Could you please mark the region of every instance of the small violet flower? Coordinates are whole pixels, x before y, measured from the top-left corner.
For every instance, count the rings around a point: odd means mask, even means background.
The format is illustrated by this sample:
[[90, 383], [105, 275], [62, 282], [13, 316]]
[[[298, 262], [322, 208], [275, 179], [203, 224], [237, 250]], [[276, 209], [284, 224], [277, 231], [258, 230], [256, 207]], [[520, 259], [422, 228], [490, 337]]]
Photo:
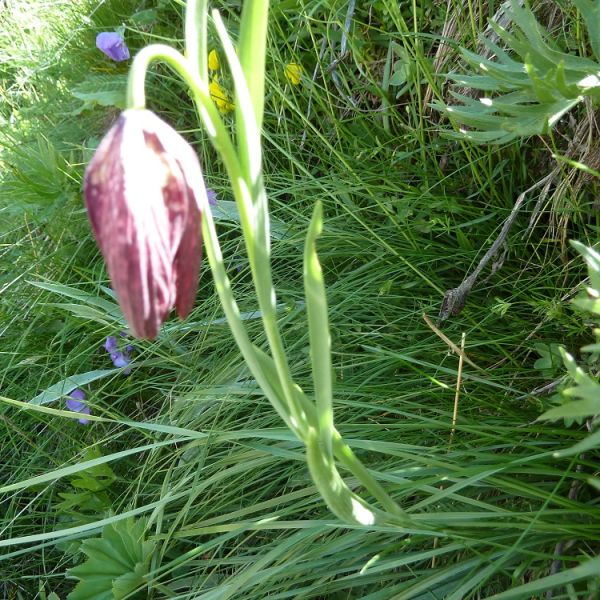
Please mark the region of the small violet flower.
[[142, 109], [129, 109], [124, 112], [99, 145], [86, 171], [84, 189], [87, 209], [98, 244], [107, 264], [108, 273], [133, 337], [155, 339], [160, 326], [174, 306], [181, 318], [185, 318], [193, 307], [197, 290], [202, 250], [200, 198], [205, 191], [201, 168], [196, 154], [190, 145], [172, 128], [150, 111]]
[[119, 62], [126, 60], [130, 58], [129, 50], [123, 38], [119, 33], [113, 32], [100, 32], [96, 38], [96, 47], [114, 61]]
[[[115, 367], [121, 368], [126, 367], [131, 361], [130, 357], [124, 352], [119, 351], [110, 354], [111, 359]], [[128, 374], [131, 372], [131, 368], [129, 366], [124, 372], [124, 374]]]
[[[69, 395], [69, 399], [66, 400], [66, 404], [67, 408], [71, 411], [88, 415], [91, 413], [90, 409], [85, 402], [86, 398], [85, 393], [80, 389], [74, 389]], [[89, 420], [85, 418], [81, 418], [77, 420], [80, 424], [85, 425], [89, 424]]]
[[208, 202], [210, 206], [215, 207], [217, 204], [217, 195], [215, 191], [210, 188], [206, 188]]
[[[123, 351], [118, 350], [117, 336], [108, 336], [103, 346], [104, 348], [109, 354], [114, 366], [120, 368], [125, 368], [123, 372], [126, 376], [131, 373], [131, 368], [127, 366], [131, 363], [131, 354], [134, 350], [133, 345], [128, 344]], [[121, 337], [125, 336], [124, 332], [119, 332]]]
[[117, 351], [118, 347], [117, 340], [116, 336], [108, 336], [106, 339], [105, 343], [103, 346], [107, 352], [112, 353], [116, 351]]

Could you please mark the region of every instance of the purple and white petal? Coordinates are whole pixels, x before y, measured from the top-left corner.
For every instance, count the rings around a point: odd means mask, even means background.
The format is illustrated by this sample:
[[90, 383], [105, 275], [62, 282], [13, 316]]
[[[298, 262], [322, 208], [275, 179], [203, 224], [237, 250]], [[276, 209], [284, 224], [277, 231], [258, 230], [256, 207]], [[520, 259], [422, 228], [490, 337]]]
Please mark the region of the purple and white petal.
[[100, 144], [86, 171], [84, 189], [87, 208], [96, 238], [107, 263], [107, 269], [122, 310], [134, 336], [153, 339], [171, 309], [176, 306], [179, 316], [186, 316], [192, 308], [196, 293], [201, 256], [200, 208], [197, 199], [204, 189], [201, 169], [195, 152], [177, 132], [148, 110], [126, 110]]

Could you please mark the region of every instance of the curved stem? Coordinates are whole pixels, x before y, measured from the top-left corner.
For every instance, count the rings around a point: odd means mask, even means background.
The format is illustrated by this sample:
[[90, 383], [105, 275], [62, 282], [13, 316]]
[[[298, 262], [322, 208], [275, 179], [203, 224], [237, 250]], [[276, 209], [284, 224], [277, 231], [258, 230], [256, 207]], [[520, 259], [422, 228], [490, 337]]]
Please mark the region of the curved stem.
[[[253, 213], [251, 193], [247, 185], [233, 144], [223, 124], [219, 114], [210, 96], [208, 85], [192, 72], [190, 62], [180, 53], [167, 45], [155, 44], [145, 48], [135, 56], [128, 82], [128, 107], [133, 108], [145, 108], [144, 80], [151, 61], [161, 60], [167, 63], [190, 87], [199, 115], [212, 142], [224, 161], [240, 211], [242, 226], [247, 243], [254, 249], [251, 221]], [[217, 291], [236, 342], [245, 360], [257, 381], [282, 418], [290, 428], [301, 437], [305, 429], [306, 420], [294, 397], [291, 401], [285, 394], [284, 404], [272, 382], [266, 375], [257, 355], [257, 350], [248, 338], [223, 265], [222, 256], [208, 203], [203, 201], [203, 232], [207, 241], [207, 252], [217, 287]], [[294, 419], [290, 419], [289, 408], [290, 404], [297, 409], [292, 411]], [[251, 265], [254, 252], [250, 253]]]
[[373, 508], [348, 488], [337, 471], [330, 451], [326, 461], [321, 451], [323, 440], [318, 434], [317, 410], [293, 382], [277, 321], [275, 292], [272, 280], [270, 259], [269, 215], [261, 168], [260, 149], [261, 142], [244, 74], [221, 20], [216, 16], [215, 21], [232, 69], [242, 116], [238, 125], [243, 128], [241, 139], [246, 160], [241, 160], [210, 96], [206, 71], [205, 0], [190, 0], [191, 7], [186, 14], [186, 30], [187, 58], [169, 46], [157, 44], [146, 47], [135, 56], [128, 81], [127, 102], [129, 108], [145, 108], [144, 82], [150, 63], [155, 60], [165, 61], [189, 86], [201, 120], [215, 148], [222, 158], [239, 208], [241, 223], [264, 327], [273, 359], [266, 355], [251, 342], [244, 325], [225, 270], [220, 246], [205, 190], [200, 199], [203, 216], [202, 231], [205, 238], [208, 258], [219, 297], [233, 336], [248, 367], [269, 400], [288, 427], [306, 444], [309, 467], [322, 494], [340, 517], [366, 525], [376, 521], [401, 524], [408, 518], [353, 453], [336, 430], [330, 431], [333, 438], [333, 452], [338, 459], [384, 507], [384, 512]]
[[251, 199], [244, 181], [242, 170], [235, 148], [218, 112], [210, 96], [208, 84], [192, 71], [190, 62], [179, 52], [165, 44], [153, 44], [140, 51], [136, 56], [133, 62], [128, 81], [127, 92], [127, 102], [128, 108], [145, 108], [145, 99], [144, 84], [146, 73], [151, 62], [161, 60], [168, 64], [187, 84], [190, 88], [201, 120], [212, 143], [223, 160], [234, 190], [234, 194], [244, 209], [240, 211], [242, 220], [247, 219], [250, 212]]

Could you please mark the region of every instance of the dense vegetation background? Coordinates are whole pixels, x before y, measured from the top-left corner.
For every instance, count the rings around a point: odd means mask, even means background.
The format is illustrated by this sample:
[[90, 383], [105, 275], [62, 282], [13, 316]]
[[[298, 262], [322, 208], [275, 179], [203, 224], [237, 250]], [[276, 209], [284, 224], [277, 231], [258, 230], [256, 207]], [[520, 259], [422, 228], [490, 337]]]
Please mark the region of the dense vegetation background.
[[[567, 243], [574, 239], [593, 246], [598, 234], [596, 113], [590, 101], [579, 104], [545, 137], [520, 137], [505, 145], [477, 145], [442, 135], [452, 126], [430, 103], [449, 99], [448, 72], [466, 69], [456, 44], [481, 53], [480, 35], [500, 3], [284, 0], [273, 3], [269, 32], [264, 132], [266, 181], [271, 203], [274, 271], [286, 341], [296, 379], [310, 391], [307, 335], [302, 297], [302, 245], [315, 199], [325, 203], [325, 232], [318, 246], [326, 277], [333, 339], [337, 425], [354, 449], [422, 527], [409, 531], [349, 528], [329, 514], [308, 477], [301, 446], [285, 428], [248, 374], [226, 327], [208, 270], [203, 274], [196, 309], [184, 323], [171, 319], [156, 342], [122, 341], [134, 346], [130, 375], [113, 366], [102, 344], [125, 329], [90, 231], [80, 194], [83, 170], [101, 136], [123, 107], [128, 63], [114, 63], [94, 47], [97, 33], [122, 27], [131, 52], [159, 39], [181, 45], [183, 4], [180, 0], [24, 1], [0, 4], [0, 253], [0, 598], [19, 598], [287, 598], [421, 598], [598, 598], [600, 517], [597, 450], [557, 458], [555, 454], [587, 436], [592, 419], [535, 420], [558, 402], [565, 372], [558, 349], [559, 343], [596, 373], [598, 363], [579, 349], [592, 340], [592, 320], [570, 304], [586, 275], [584, 261]], [[150, 77], [149, 105], [193, 142], [218, 201], [216, 212], [226, 259], [249, 329], [261, 340], [247, 266], [223, 168], [198, 125], [186, 91], [166, 68], [158, 66]], [[84, 562], [81, 543], [102, 533], [128, 557], [119, 576], [125, 577], [122, 595], [75, 595], [67, 570]], [[461, 313], [435, 326], [445, 292], [459, 285], [497, 238], [520, 195], [537, 184], [525, 199], [500, 253], [481, 275]], [[590, 53], [581, 17], [569, 2], [538, 2], [532, 8], [563, 51], [584, 56]], [[104, 418], [84, 426], [66, 416], [61, 382], [68, 378], [86, 392], [92, 414]], [[215, 1], [235, 38], [240, 2]], [[460, 347], [463, 332], [468, 357], [459, 374], [458, 357], [436, 330]], [[285, 73], [289, 64], [300, 65], [300, 82]], [[452, 427], [458, 378], [458, 419]], [[441, 35], [457, 43], [439, 45]]]

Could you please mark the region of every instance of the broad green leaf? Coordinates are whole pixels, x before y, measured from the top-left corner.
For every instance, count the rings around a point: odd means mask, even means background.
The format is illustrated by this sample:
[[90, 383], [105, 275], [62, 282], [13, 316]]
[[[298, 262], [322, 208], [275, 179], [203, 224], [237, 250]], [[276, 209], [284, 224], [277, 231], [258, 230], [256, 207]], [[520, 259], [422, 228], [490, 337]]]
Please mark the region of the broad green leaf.
[[596, 397], [584, 400], [567, 403], [549, 410], [538, 417], [538, 420], [555, 420], [563, 418], [568, 418], [575, 419], [583, 417], [593, 416], [600, 413], [600, 386], [597, 386], [594, 390]]
[[144, 541], [146, 520], [129, 518], [105, 526], [101, 538], [88, 539], [82, 543], [81, 550], [88, 558], [84, 563], [67, 571], [67, 575], [81, 580], [66, 600], [89, 600], [93, 598], [110, 598], [116, 600], [121, 600], [145, 583], [144, 578], [148, 571], [151, 557], [155, 547], [155, 541]]
[[[117, 477], [113, 471], [107, 463], [99, 463], [79, 473], [77, 477], [71, 480], [71, 485], [76, 488], [84, 489], [89, 491], [98, 492], [110, 487]], [[87, 461], [92, 461], [102, 457], [100, 450], [96, 447], [92, 447], [85, 450], [83, 458]]]
[[126, 108], [126, 95], [127, 75], [121, 74], [113, 75], [90, 75], [81, 83], [73, 87], [71, 91], [73, 96], [83, 101], [83, 104], [73, 113], [76, 115], [86, 110], [92, 109], [98, 106], [108, 107], [112, 106], [122, 110]]

